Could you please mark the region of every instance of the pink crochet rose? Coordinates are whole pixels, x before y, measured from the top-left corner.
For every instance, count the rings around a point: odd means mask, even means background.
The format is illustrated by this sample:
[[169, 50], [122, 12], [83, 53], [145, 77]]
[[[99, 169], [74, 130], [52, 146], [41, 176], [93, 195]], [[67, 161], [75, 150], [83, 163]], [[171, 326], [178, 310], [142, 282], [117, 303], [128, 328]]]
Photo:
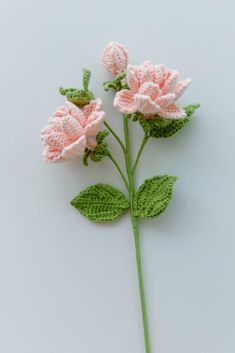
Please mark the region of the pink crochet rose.
[[127, 70], [127, 82], [130, 90], [124, 89], [118, 92], [115, 97], [114, 105], [119, 111], [130, 114], [136, 112], [141, 112], [148, 119], [155, 115], [168, 119], [177, 119], [184, 118], [186, 115], [184, 110], [176, 104], [176, 101], [182, 94], [188, 86], [191, 80], [189, 79], [179, 81], [179, 74], [176, 70], [167, 69], [161, 64], [155, 66], [149, 62], [145, 62], [139, 66], [128, 65]]
[[104, 120], [105, 112], [100, 111], [102, 100], [98, 98], [92, 101], [81, 109], [72, 103], [67, 101], [67, 107], [62, 106], [58, 108], [50, 119], [48, 124], [41, 132], [41, 137], [44, 147], [44, 158], [46, 162], [61, 162], [65, 160], [73, 158], [84, 153], [85, 148], [93, 150], [96, 146], [96, 140], [95, 138], [101, 127]]
[[104, 49], [101, 56], [101, 63], [105, 68], [107, 70], [114, 76], [115, 76], [126, 70], [128, 59], [128, 53], [124, 46], [121, 44], [114, 42], [109, 42]]

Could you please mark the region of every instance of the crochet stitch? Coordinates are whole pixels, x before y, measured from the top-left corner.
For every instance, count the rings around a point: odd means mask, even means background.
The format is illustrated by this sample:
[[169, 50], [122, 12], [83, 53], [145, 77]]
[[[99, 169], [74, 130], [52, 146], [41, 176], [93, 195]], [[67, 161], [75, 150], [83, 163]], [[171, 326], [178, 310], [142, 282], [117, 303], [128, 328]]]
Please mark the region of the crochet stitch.
[[155, 217], [159, 215], [163, 212], [169, 203], [172, 197], [172, 191], [173, 185], [177, 178], [172, 176], [164, 175], [166, 176], [157, 176], [147, 180], [142, 184], [136, 193], [133, 202], [134, 213], [135, 217], [144, 218], [151, 218]]
[[165, 68], [163, 64], [156, 65], [156, 66], [147, 61], [139, 66], [128, 65], [127, 70], [127, 82], [129, 89], [122, 90], [115, 95], [114, 106], [123, 113], [131, 114], [136, 112], [140, 112], [148, 119], [155, 115], [157, 115], [166, 119], [175, 119], [184, 118], [186, 115], [184, 110], [177, 105], [175, 101], [181, 96], [188, 86], [191, 81], [190, 78], [179, 82], [179, 75], [177, 71]]
[[60, 106], [55, 112], [52, 118], [50, 118], [48, 124], [41, 132], [41, 138], [44, 145], [44, 158], [46, 162], [60, 162], [83, 154], [86, 148], [93, 150], [96, 146], [96, 142], [95, 137], [101, 128], [104, 119], [105, 113], [100, 110], [101, 106], [101, 99], [97, 99], [92, 101], [81, 109], [70, 102], [67, 102], [67, 107]]
[[101, 63], [105, 68], [107, 70], [114, 76], [115, 76], [124, 71], [126, 68], [128, 60], [128, 53], [124, 46], [118, 43], [114, 42], [109, 42], [102, 52], [101, 59], [100, 58]]
[[[41, 132], [44, 158], [46, 162], [61, 162], [78, 156], [82, 157], [83, 165], [87, 167], [91, 161], [97, 163], [106, 158], [112, 163], [122, 180], [128, 196], [121, 191], [111, 185], [99, 183], [88, 187], [72, 199], [71, 205], [89, 220], [96, 222], [109, 222], [117, 219], [129, 210], [134, 240], [142, 317], [145, 348], [145, 353], [151, 353], [142, 266], [139, 229], [138, 224], [141, 219], [148, 219], [159, 216], [166, 208], [171, 200], [176, 177], [167, 175], [155, 176], [144, 181], [138, 189], [135, 185], [135, 174], [143, 151], [149, 139], [168, 138], [180, 131], [190, 120], [195, 110], [199, 108], [199, 104], [193, 104], [181, 108], [176, 102], [189, 85], [191, 79], [179, 80], [178, 71], [166, 68], [163, 64], [154, 65], [147, 61], [138, 66], [128, 65], [128, 52], [122, 44], [111, 42], [104, 48], [101, 57], [101, 63], [114, 77], [109, 81], [103, 82], [104, 91], [111, 89], [115, 92], [114, 105], [122, 114], [124, 141], [113, 129], [105, 118], [105, 113], [101, 109], [101, 99], [96, 97], [89, 87], [91, 72], [87, 69], [83, 69], [82, 88], [60, 88], [60, 93], [67, 98], [66, 106], [60, 106], [49, 120], [48, 124]], [[143, 139], [133, 162], [132, 158], [132, 152], [129, 129], [134, 127], [134, 122], [139, 123], [143, 130]], [[123, 154], [125, 165], [125, 172], [112, 153], [106, 138], [110, 134], [117, 141]], [[102, 130], [103, 124], [107, 129]]]
[[93, 221], [100, 222], [106, 222], [114, 220], [120, 217], [120, 215], [129, 207], [129, 203], [121, 191], [111, 186], [104, 184], [97, 184], [89, 187], [83, 191], [76, 197], [71, 201], [72, 206], [78, 209], [83, 215], [87, 217]]

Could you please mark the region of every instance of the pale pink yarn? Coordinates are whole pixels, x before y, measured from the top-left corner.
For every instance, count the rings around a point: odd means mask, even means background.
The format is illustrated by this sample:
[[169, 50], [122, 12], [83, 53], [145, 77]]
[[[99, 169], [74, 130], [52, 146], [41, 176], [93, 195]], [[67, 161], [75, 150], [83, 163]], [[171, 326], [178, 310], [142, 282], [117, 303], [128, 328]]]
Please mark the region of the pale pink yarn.
[[84, 153], [85, 148], [93, 150], [96, 146], [96, 141], [95, 137], [101, 128], [104, 120], [105, 112], [100, 111], [101, 105], [101, 99], [98, 98], [92, 101], [81, 109], [72, 103], [67, 101], [67, 107], [62, 106], [58, 108], [50, 119], [48, 124], [41, 132], [41, 137], [44, 147], [44, 158], [46, 162], [61, 162], [65, 160], [73, 158]]
[[179, 81], [179, 74], [176, 70], [167, 69], [161, 64], [155, 66], [149, 62], [145, 62], [139, 66], [128, 65], [127, 70], [127, 82], [130, 90], [125, 89], [118, 92], [115, 97], [114, 106], [121, 112], [130, 114], [136, 112], [140, 112], [144, 115], [146, 119], [150, 118], [154, 115], [157, 115], [163, 118], [172, 119], [178, 119], [186, 117], [185, 110], [178, 106], [175, 101], [180, 97], [188, 86], [191, 80], [189, 79]]
[[114, 76], [115, 76], [122, 72], [126, 69], [128, 61], [128, 53], [124, 46], [121, 44], [114, 42], [109, 42], [104, 49], [101, 55], [101, 63], [105, 68], [107, 70]]

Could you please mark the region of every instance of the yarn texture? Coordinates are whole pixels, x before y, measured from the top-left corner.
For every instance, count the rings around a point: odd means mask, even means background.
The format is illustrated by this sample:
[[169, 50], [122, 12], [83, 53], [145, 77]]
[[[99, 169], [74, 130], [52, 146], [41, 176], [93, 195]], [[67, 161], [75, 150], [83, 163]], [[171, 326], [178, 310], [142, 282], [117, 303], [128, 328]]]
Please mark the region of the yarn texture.
[[125, 70], [127, 65], [128, 59], [128, 53], [124, 46], [121, 44], [114, 42], [109, 42], [104, 49], [102, 53], [101, 58], [100, 60], [105, 69], [109, 71], [113, 76], [115, 76], [119, 74]]
[[133, 115], [130, 115], [130, 118], [135, 121], [139, 121], [139, 122], [145, 133], [149, 134], [150, 137], [157, 138], [165, 137], [170, 137], [179, 131], [189, 122], [191, 117], [195, 110], [199, 108], [201, 106], [198, 104], [194, 104], [184, 107], [185, 115], [186, 113], [186, 118], [180, 119], [175, 119], [171, 120], [167, 119], [163, 119], [157, 116], [156, 116], [149, 120], [146, 120], [143, 115], [144, 114], [138, 113]]
[[[122, 113], [123, 136], [121, 136], [114, 130], [101, 107], [102, 103], [100, 98], [95, 98], [95, 94], [89, 89], [91, 74], [90, 70], [83, 68], [82, 87], [77, 88], [73, 87], [59, 89], [62, 96], [66, 97], [66, 105], [58, 108], [49, 120], [47, 125], [41, 132], [44, 160], [48, 162], [62, 162], [80, 156], [80, 162], [87, 168], [92, 164], [102, 164], [104, 159], [112, 164], [122, 181], [125, 193], [112, 185], [97, 183], [88, 187], [72, 199], [71, 205], [90, 221], [97, 222], [111, 222], [121, 217], [125, 212], [129, 211], [134, 241], [142, 318], [145, 353], [151, 353], [147, 311], [143, 277], [139, 227], [139, 222], [143, 219], [150, 219], [159, 216], [168, 206], [172, 198], [173, 188], [177, 178], [166, 174], [149, 178], [142, 183], [139, 188], [136, 187], [135, 178], [144, 148], [150, 139], [168, 138], [180, 131], [189, 123], [194, 112], [199, 108], [199, 104], [191, 104], [183, 108], [178, 104], [178, 100], [190, 84], [190, 79], [180, 80], [178, 71], [167, 68], [162, 64], [154, 65], [147, 61], [140, 65], [128, 65], [128, 51], [122, 44], [115, 42], [109, 42], [102, 51], [101, 58], [101, 63], [113, 77], [102, 84], [105, 91], [112, 90], [115, 95], [113, 103], [114, 107]], [[130, 130], [135, 128], [137, 122], [142, 128], [143, 137], [139, 144], [139, 150], [133, 153], [132, 148]], [[109, 138], [113, 138], [119, 147], [123, 161], [121, 165], [112, 152], [112, 145]]]
[[115, 95], [114, 106], [121, 112], [131, 114], [131, 113], [140, 112], [148, 119], [157, 114], [157, 115], [166, 119], [177, 119], [184, 118], [186, 115], [184, 109], [178, 106], [176, 102], [186, 89], [191, 81], [190, 79], [183, 80], [179, 81], [179, 75], [178, 71], [165, 68], [163, 64], [154, 65], [147, 61], [139, 66], [128, 65], [127, 70], [127, 82], [129, 89], [122, 90]]
[[115, 188], [111, 186], [104, 184], [98, 184], [89, 187], [83, 191], [71, 201], [72, 206], [79, 210], [82, 214], [91, 220], [97, 222], [108, 222], [116, 219], [120, 217], [125, 210], [129, 208], [129, 203], [122, 192]]
[[165, 175], [163, 176], [157, 176], [150, 179], [144, 181], [144, 182], [137, 191], [133, 200], [134, 216], [140, 218], [152, 218], [160, 215], [165, 209], [169, 203], [172, 197], [172, 193], [173, 185], [177, 178], [172, 176]]
[[41, 132], [41, 137], [44, 147], [44, 160], [47, 162], [61, 162], [67, 159], [70, 159], [83, 154], [86, 148], [93, 150], [96, 146], [97, 143], [95, 138], [102, 126], [104, 119], [105, 113], [100, 110], [101, 106], [101, 99], [97, 99], [92, 101], [81, 109], [69, 101], [66, 107], [60, 106], [55, 112], [52, 118], [50, 118], [48, 124]]

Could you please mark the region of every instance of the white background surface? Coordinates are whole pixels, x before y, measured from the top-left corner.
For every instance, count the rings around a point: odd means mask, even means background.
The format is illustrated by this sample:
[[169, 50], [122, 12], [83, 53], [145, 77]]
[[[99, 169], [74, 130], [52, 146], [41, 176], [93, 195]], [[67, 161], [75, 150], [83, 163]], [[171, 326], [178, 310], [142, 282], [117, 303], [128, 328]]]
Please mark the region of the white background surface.
[[[95, 182], [107, 182], [123, 189], [118, 176], [108, 160], [85, 169], [77, 159], [62, 165], [43, 165], [39, 133], [54, 109], [65, 101], [56, 91], [59, 86], [79, 86], [82, 67], [89, 67], [93, 72], [91, 87], [103, 100], [108, 117], [117, 130], [121, 128], [120, 116], [112, 107], [112, 93], [103, 93], [102, 82], [110, 77], [100, 66], [99, 59], [102, 48], [110, 39], [124, 43], [129, 50], [131, 63], [139, 64], [147, 59], [157, 63], [161, 62], [180, 71], [183, 78], [192, 77], [193, 83], [181, 101], [185, 104], [200, 102], [202, 107], [195, 115], [192, 123], [176, 136], [167, 140], [151, 141], [146, 148], [138, 173], [138, 185], [147, 177], [166, 173], [178, 176], [173, 201], [165, 213], [157, 219], [140, 223], [144, 273], [152, 348], [152, 353], [234, 353], [235, 297], [234, 269], [235, 263], [234, 201], [235, 193], [234, 143], [235, 116], [234, 93], [235, 71], [234, 27], [235, 15], [233, 1], [148, 1], [59, 1], [0, 1], [1, 64], [0, 69], [1, 119], [1, 165], [0, 286], [0, 353], [144, 353], [144, 348], [132, 234], [128, 215], [111, 225], [93, 225], [72, 208], [68, 202], [82, 189]], [[136, 149], [143, 131], [134, 124], [132, 136]], [[116, 156], [120, 156], [118, 146], [109, 138]]]

